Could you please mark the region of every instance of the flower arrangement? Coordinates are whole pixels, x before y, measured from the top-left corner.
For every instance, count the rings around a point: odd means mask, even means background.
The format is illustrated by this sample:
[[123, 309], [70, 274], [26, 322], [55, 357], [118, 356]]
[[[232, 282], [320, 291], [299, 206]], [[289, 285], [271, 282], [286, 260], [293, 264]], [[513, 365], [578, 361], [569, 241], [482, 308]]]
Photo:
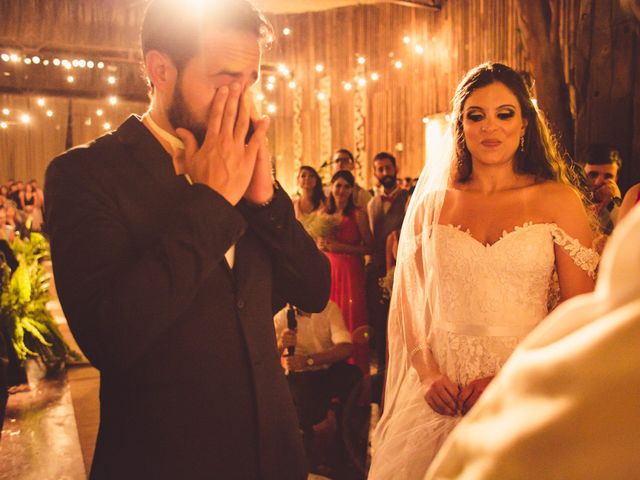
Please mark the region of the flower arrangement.
[[389, 269], [384, 277], [380, 277], [378, 280], [379, 285], [382, 289], [382, 298], [387, 301], [390, 301], [393, 287], [394, 275], [395, 270], [395, 266]]
[[75, 358], [80, 355], [70, 349], [63, 338], [46, 306], [50, 298], [49, 293], [50, 274], [46, 272], [42, 262], [51, 258], [47, 240], [39, 233], [32, 233], [24, 239], [15, 238], [11, 246], [18, 260], [18, 266], [12, 276], [8, 266], [3, 262], [0, 266], [0, 325], [9, 347], [13, 348], [17, 359], [21, 362], [29, 358], [39, 359], [46, 365], [58, 365], [70, 358]]
[[331, 238], [340, 224], [341, 218], [337, 215], [332, 215], [319, 213], [317, 214], [309, 215], [301, 222], [303, 226], [314, 240], [321, 238]]

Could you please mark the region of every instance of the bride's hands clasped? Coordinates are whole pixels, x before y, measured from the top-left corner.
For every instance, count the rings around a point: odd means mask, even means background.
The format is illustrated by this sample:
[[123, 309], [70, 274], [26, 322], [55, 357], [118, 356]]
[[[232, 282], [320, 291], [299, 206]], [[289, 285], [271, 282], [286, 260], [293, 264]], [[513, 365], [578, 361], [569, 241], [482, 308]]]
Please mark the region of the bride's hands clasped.
[[450, 416], [456, 416], [458, 409], [458, 395], [459, 391], [457, 386], [445, 375], [439, 374], [424, 386], [424, 398], [431, 408], [438, 414]]
[[470, 382], [464, 387], [460, 388], [456, 385], [445, 375], [439, 374], [429, 383], [424, 386], [424, 398], [431, 408], [437, 413], [448, 416], [466, 415], [492, 380], [493, 376], [477, 379]]

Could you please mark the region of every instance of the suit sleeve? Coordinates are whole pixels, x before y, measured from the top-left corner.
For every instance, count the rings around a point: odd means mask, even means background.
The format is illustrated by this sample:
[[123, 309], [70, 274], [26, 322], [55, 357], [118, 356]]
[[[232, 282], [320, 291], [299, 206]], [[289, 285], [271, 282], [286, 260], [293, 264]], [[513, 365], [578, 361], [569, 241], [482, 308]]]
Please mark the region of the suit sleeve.
[[226, 250], [240, 238], [246, 227], [246, 222], [240, 213], [217, 193], [203, 185], [185, 186], [173, 203], [175, 210], [166, 212], [166, 227], [153, 242], [141, 249], [137, 248], [113, 198], [113, 193], [101, 184], [97, 174], [89, 172], [82, 154], [70, 152], [54, 160], [46, 172], [45, 205], [46, 223], [51, 243], [53, 265], [59, 297], [70, 326], [82, 350], [96, 367], [102, 370], [126, 369], [189, 308], [202, 283], [222, 259]]
[[273, 311], [277, 312], [287, 303], [291, 303], [308, 312], [315, 313], [323, 310], [329, 298], [331, 277], [329, 261], [323, 253], [319, 251], [315, 243], [295, 217], [292, 202], [282, 188], [276, 188], [272, 202], [268, 207], [253, 208], [243, 202], [238, 206], [255, 235], [260, 239], [272, 256], [273, 272]]

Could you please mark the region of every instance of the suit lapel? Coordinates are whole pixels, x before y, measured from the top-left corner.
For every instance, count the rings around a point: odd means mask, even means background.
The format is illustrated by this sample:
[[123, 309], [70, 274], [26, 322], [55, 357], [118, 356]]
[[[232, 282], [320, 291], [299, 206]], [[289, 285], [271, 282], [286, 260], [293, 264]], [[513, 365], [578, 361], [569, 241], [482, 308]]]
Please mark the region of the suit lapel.
[[120, 127], [116, 132], [116, 136], [121, 143], [128, 145], [131, 150], [130, 156], [132, 160], [140, 163], [152, 178], [163, 185], [177, 184], [181, 183], [175, 173], [171, 156], [167, 152], [148, 129], [143, 124], [140, 117], [136, 115], [131, 115]]

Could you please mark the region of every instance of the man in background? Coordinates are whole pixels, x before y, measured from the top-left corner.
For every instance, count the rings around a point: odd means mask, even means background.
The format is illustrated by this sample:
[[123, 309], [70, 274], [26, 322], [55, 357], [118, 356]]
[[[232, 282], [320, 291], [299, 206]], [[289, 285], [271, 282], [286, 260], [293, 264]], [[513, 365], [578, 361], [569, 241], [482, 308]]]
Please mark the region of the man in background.
[[601, 228], [604, 234], [610, 235], [617, 221], [618, 209], [621, 203], [621, 193], [617, 184], [618, 176], [622, 161], [618, 150], [608, 145], [600, 144], [593, 144], [589, 146], [585, 160], [584, 169], [589, 187], [592, 192]]
[[410, 193], [398, 186], [396, 158], [388, 152], [380, 152], [373, 158], [373, 174], [383, 189], [382, 193], [376, 194], [367, 206], [369, 220], [374, 242], [372, 255], [370, 263], [365, 267], [367, 304], [374, 336], [373, 340], [376, 353], [379, 371], [384, 371], [386, 363], [386, 354], [388, 302], [383, 299], [383, 291], [378, 281], [387, 274], [387, 264], [386, 260], [387, 242], [389, 235], [400, 230], [405, 214], [405, 209]]
[[[356, 167], [354, 156], [348, 149], [338, 149], [332, 157], [331, 164], [331, 172], [332, 176], [339, 171], [345, 170], [351, 172], [356, 177], [355, 169]], [[356, 207], [366, 210], [367, 205], [372, 197], [370, 193], [355, 182], [352, 194], [353, 200]], [[328, 192], [326, 192], [328, 197]]]

